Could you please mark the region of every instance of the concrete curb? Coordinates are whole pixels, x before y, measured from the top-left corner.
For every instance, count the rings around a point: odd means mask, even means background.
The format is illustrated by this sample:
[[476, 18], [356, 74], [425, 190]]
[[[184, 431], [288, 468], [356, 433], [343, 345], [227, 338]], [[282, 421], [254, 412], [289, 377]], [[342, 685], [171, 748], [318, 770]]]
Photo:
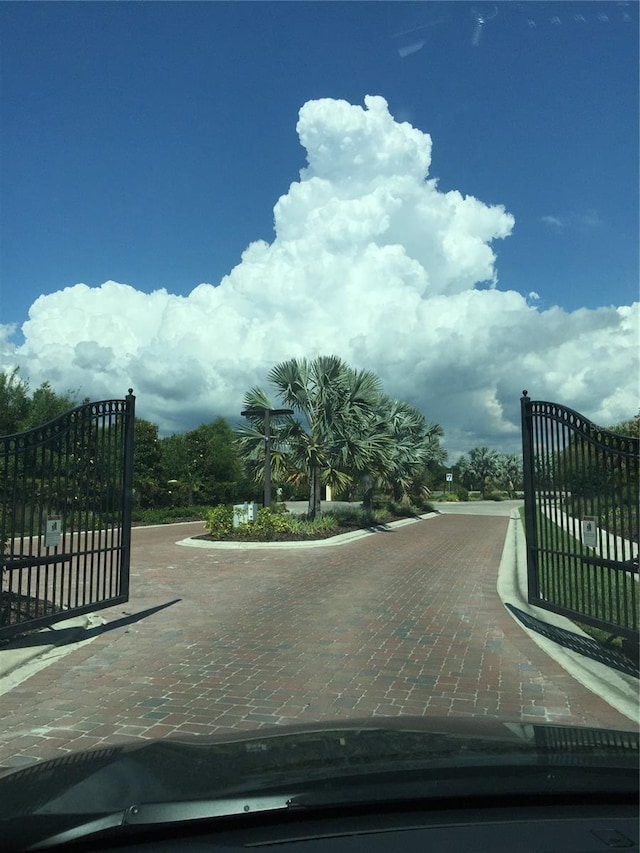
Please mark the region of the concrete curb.
[[191, 538], [186, 538], [175, 543], [182, 546], [207, 549], [238, 550], [273, 549], [299, 549], [325, 547], [345, 544], [364, 537], [381, 533], [419, 521], [436, 517], [440, 514], [434, 512], [425, 514], [415, 518], [402, 519], [376, 528], [353, 531], [324, 539], [312, 540], [277, 542], [250, 542], [202, 540]]
[[[105, 620], [93, 613], [91, 613], [59, 622], [38, 631], [19, 638], [0, 647], [0, 696], [53, 661], [75, 649], [82, 643], [89, 642], [93, 637], [86, 638], [86, 632], [104, 624]], [[41, 643], [36, 641], [41, 637]]]
[[[525, 626], [509, 609], [505, 608], [516, 624], [547, 654], [581, 684], [636, 724], [640, 723], [640, 706], [639, 683], [633, 676], [618, 672], [601, 663], [560, 645]], [[518, 511], [514, 510], [511, 515], [498, 575], [497, 590], [503, 604], [509, 603], [528, 614], [548, 624], [567, 630], [585, 637], [589, 636], [567, 618], [529, 604], [527, 599], [526, 542], [523, 528]]]

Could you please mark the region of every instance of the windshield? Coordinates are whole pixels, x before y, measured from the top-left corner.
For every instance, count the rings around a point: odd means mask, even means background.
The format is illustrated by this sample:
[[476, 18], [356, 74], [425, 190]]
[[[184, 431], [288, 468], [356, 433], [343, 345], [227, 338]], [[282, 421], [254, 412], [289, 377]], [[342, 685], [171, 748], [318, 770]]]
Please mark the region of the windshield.
[[[0, 180], [0, 457], [2, 588], [0, 595], [0, 770], [14, 773], [53, 758], [69, 763], [85, 749], [111, 750], [161, 739], [253, 736], [246, 754], [270, 751], [256, 737], [270, 727], [415, 720], [416, 729], [483, 722], [495, 736], [540, 742], [533, 725], [636, 731], [638, 718], [638, 5], [624, 2], [267, 2], [1, 3]], [[313, 777], [325, 760], [321, 749], [301, 772]]]

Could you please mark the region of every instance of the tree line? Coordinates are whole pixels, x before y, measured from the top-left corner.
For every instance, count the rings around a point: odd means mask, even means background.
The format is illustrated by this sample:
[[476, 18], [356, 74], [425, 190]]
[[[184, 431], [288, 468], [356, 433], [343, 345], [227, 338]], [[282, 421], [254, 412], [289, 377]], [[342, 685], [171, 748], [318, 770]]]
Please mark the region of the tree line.
[[[447, 457], [441, 446], [442, 428], [429, 422], [415, 407], [384, 395], [380, 379], [370, 371], [356, 371], [334, 356], [321, 356], [314, 360], [292, 360], [275, 366], [268, 376], [277, 397], [296, 413], [272, 425], [272, 483], [287, 499], [308, 497], [312, 516], [319, 510], [324, 487], [331, 487], [335, 498], [359, 500], [371, 506], [375, 491], [383, 490], [396, 501], [423, 501]], [[223, 417], [184, 433], [161, 437], [156, 423], [137, 417], [134, 426], [134, 501], [141, 509], [195, 505], [206, 506], [260, 499], [264, 482], [265, 449], [264, 418], [257, 414], [236, 431]], [[57, 394], [47, 382], [32, 391], [16, 370], [0, 374], [0, 435], [11, 435], [43, 424], [83, 403], [75, 393]], [[268, 395], [259, 389], [252, 389], [245, 394], [244, 405], [272, 406]]]
[[157, 424], [137, 417], [134, 428], [134, 459], [133, 480], [135, 504], [143, 508], [157, 508], [181, 506], [212, 506], [254, 499], [259, 489], [250, 477], [237, 446], [233, 429], [223, 417], [185, 433], [159, 437]]
[[483, 498], [493, 492], [504, 492], [512, 499], [523, 487], [523, 468], [521, 455], [515, 454], [504, 454], [488, 447], [484, 446], [472, 449], [468, 454], [462, 456], [452, 468], [454, 482], [460, 484], [466, 491], [479, 491]]
[[0, 372], [0, 436], [10, 435], [36, 427], [53, 419], [79, 404], [78, 395], [70, 391], [65, 394], [61, 394], [53, 390], [48, 382], [44, 382], [31, 392], [28, 382], [20, 377], [18, 367], [10, 371]]
[[[161, 437], [158, 426], [145, 418], [135, 418], [134, 501], [141, 508], [218, 505], [260, 499], [264, 483], [265, 451], [265, 420], [261, 410], [274, 408], [276, 404], [294, 413], [272, 419], [270, 445], [273, 486], [281, 488], [284, 499], [308, 498], [311, 517], [319, 511], [324, 488], [330, 487], [334, 498], [361, 501], [368, 507], [379, 492], [399, 502], [419, 504], [427, 499], [430, 489], [443, 490], [447, 473], [451, 471], [454, 491], [478, 490], [484, 496], [499, 490], [513, 496], [522, 489], [522, 460], [519, 454], [502, 454], [489, 447], [475, 447], [449, 468], [442, 444], [443, 430], [410, 404], [387, 396], [378, 377], [372, 371], [354, 369], [335, 356], [320, 356], [314, 359], [293, 359], [276, 364], [268, 374], [269, 392], [257, 387], [247, 390], [243, 400], [245, 409], [253, 410], [243, 425], [235, 429], [222, 416], [185, 433]], [[15, 371], [0, 372], [0, 435], [10, 435], [42, 424], [85, 402], [71, 391], [60, 395], [46, 381], [33, 390]], [[638, 418], [613, 427], [619, 433], [637, 436]]]

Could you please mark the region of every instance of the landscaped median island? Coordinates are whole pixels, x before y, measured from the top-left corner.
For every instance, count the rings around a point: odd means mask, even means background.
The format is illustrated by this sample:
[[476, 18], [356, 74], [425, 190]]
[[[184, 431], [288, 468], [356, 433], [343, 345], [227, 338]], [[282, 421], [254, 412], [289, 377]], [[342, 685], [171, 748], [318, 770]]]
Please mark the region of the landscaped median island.
[[312, 520], [288, 512], [285, 504], [277, 504], [273, 509], [265, 508], [259, 509], [255, 520], [233, 526], [233, 508], [226, 506], [218, 506], [211, 510], [205, 522], [207, 533], [191, 538], [213, 541], [263, 542], [320, 540], [355, 531], [382, 527], [400, 519], [417, 518], [425, 513], [434, 511], [428, 503], [419, 507], [388, 502], [385, 506], [371, 510], [357, 507], [334, 509], [323, 512]]

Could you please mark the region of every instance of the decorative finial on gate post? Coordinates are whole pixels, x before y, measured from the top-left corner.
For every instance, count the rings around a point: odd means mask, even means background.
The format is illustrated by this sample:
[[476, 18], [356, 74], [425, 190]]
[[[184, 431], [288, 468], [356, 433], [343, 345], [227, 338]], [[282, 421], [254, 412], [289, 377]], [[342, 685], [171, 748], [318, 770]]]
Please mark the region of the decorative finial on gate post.
[[528, 391], [526, 389], [522, 391], [523, 398], [528, 396]]
[[128, 391], [128, 395], [133, 395], [133, 388], [129, 388]]

